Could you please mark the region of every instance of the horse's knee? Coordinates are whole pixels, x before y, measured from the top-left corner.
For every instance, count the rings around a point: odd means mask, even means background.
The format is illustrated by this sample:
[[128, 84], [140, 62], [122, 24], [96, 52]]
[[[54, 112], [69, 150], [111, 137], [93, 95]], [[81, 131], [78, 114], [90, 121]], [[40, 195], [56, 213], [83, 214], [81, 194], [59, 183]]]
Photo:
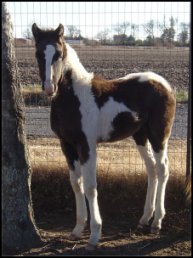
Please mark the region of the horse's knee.
[[73, 190], [75, 193], [82, 192], [83, 192], [83, 186], [82, 179], [81, 177], [77, 177], [77, 176], [72, 173], [74, 172], [70, 172], [70, 179], [71, 185], [73, 189]]
[[91, 186], [86, 186], [84, 190], [85, 190], [85, 194], [87, 198], [93, 198], [97, 196], [97, 190], [95, 185], [89, 185]]
[[157, 171], [158, 179], [161, 180], [167, 180], [169, 176], [168, 161], [167, 163], [165, 162], [160, 162], [157, 166]]

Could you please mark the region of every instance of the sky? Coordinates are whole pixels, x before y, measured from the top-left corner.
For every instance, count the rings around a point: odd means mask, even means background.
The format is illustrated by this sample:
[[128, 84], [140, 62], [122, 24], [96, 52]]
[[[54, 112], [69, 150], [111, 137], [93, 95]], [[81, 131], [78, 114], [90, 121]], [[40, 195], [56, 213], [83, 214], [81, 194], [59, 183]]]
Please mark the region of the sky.
[[[115, 25], [125, 22], [133, 23], [140, 26], [135, 35], [136, 38], [146, 38], [146, 35], [142, 25], [148, 22], [152, 19], [156, 22], [163, 22], [165, 15], [165, 20], [168, 24], [171, 16], [177, 21], [175, 29], [180, 32], [180, 23], [190, 23], [190, 2], [131, 2], [125, 1], [127, 2], [7, 2], [8, 11], [10, 11], [14, 30], [14, 36], [18, 38], [23, 37], [24, 31], [35, 21], [39, 27], [56, 28], [60, 22], [65, 26], [65, 30], [67, 34], [67, 25], [73, 25], [80, 29], [82, 37], [95, 38], [98, 32], [104, 31], [105, 29], [109, 29], [109, 37], [111, 38], [116, 33], [113, 29]], [[160, 30], [157, 28], [155, 36], [160, 36]], [[126, 35], [130, 35], [129, 27]]]

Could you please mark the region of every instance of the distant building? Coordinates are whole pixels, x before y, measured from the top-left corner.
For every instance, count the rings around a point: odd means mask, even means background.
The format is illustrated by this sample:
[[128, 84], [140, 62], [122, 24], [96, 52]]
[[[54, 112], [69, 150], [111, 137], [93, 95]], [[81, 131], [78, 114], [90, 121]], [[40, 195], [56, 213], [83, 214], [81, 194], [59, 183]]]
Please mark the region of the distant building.
[[34, 44], [34, 40], [33, 39], [19, 38], [14, 38], [15, 47], [16, 46], [33, 46]]
[[71, 45], [83, 45], [84, 44], [83, 39], [65, 39], [65, 42]]

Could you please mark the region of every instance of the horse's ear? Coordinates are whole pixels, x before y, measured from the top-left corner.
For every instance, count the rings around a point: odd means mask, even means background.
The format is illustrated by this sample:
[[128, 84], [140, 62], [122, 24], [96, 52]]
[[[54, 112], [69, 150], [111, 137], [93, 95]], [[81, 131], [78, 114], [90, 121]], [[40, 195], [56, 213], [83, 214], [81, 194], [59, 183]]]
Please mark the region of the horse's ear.
[[63, 37], [64, 33], [64, 26], [61, 24], [60, 23], [58, 27], [55, 31], [59, 37]]
[[37, 42], [37, 40], [39, 37], [41, 33], [41, 29], [38, 27], [36, 23], [35, 22], [32, 26], [32, 32], [35, 39]]

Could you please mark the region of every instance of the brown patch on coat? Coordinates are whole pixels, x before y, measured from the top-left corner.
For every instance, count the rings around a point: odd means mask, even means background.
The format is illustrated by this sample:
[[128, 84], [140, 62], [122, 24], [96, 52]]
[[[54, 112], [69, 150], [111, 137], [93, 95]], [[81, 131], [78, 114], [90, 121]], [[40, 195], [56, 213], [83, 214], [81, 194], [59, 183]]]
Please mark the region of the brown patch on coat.
[[72, 80], [71, 76], [73, 71], [68, 70], [60, 82], [58, 86], [58, 92], [56, 96], [52, 99], [51, 106], [51, 116], [50, 114], [51, 127], [60, 140], [62, 149], [64, 153], [67, 158], [68, 163], [72, 168], [74, 160], [77, 160], [77, 155], [82, 165], [88, 160], [89, 156], [89, 147], [86, 136], [82, 130], [81, 121], [82, 116], [79, 109], [80, 105], [80, 102], [77, 96], [75, 96], [74, 91], [72, 85]]
[[114, 129], [111, 133], [110, 135], [110, 139], [107, 141], [116, 141], [121, 140], [128, 137], [133, 135], [135, 132], [139, 130], [139, 129], [145, 121], [145, 120], [141, 118], [136, 115], [136, 116], [130, 112], [121, 112], [116, 116], [112, 122], [112, 125]]
[[[122, 130], [124, 135], [127, 135], [125, 128], [129, 129], [128, 135], [130, 135], [132, 131], [132, 125], [133, 127], [133, 137], [138, 145], [145, 145], [148, 138], [151, 143], [154, 151], [158, 152], [164, 148], [165, 142], [168, 138], [171, 131], [175, 113], [176, 103], [174, 93], [169, 91], [159, 82], [152, 80], [139, 82], [139, 77], [131, 78], [126, 80], [122, 79], [112, 80], [105, 80], [100, 77], [94, 77], [92, 81], [92, 91], [98, 108], [101, 109], [111, 96], [116, 101], [124, 104], [133, 111], [137, 112], [142, 122], [136, 125], [129, 114], [125, 115], [118, 115], [118, 117], [114, 119], [113, 125], [116, 130], [112, 133], [118, 135], [114, 138], [120, 137]], [[118, 120], [121, 124], [121, 126], [118, 125]], [[125, 127], [123, 130], [122, 127]]]
[[[74, 169], [74, 161], [79, 159], [80, 163], [83, 164], [88, 160], [89, 156], [89, 146], [85, 135], [82, 130], [81, 123], [81, 114], [79, 109], [80, 105], [79, 99], [75, 96], [72, 85], [72, 71], [68, 70], [65, 74], [61, 74], [58, 83], [58, 90], [56, 96], [52, 99], [51, 106], [50, 120], [51, 122], [51, 128], [60, 140], [62, 150], [66, 157], [68, 164], [71, 169]], [[64, 43], [63, 34], [60, 33], [60, 27], [56, 30], [43, 30], [37, 29], [33, 25], [32, 29], [34, 34], [36, 45], [36, 55], [39, 67], [40, 77], [42, 79], [42, 83], [44, 83], [45, 78], [45, 59], [43, 58], [45, 49], [48, 44], [54, 46], [57, 51], [63, 53], [62, 59], [64, 60], [67, 54], [67, 50]]]

